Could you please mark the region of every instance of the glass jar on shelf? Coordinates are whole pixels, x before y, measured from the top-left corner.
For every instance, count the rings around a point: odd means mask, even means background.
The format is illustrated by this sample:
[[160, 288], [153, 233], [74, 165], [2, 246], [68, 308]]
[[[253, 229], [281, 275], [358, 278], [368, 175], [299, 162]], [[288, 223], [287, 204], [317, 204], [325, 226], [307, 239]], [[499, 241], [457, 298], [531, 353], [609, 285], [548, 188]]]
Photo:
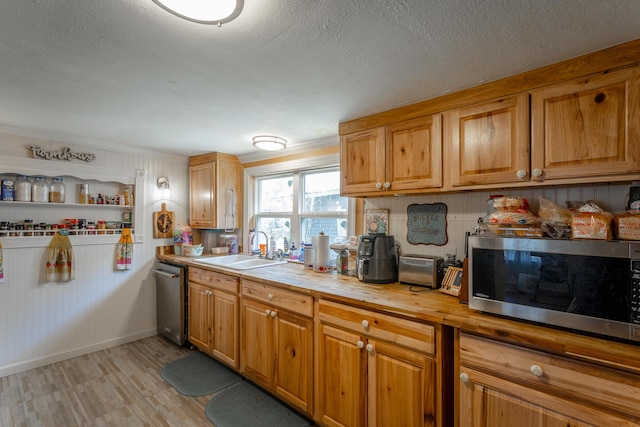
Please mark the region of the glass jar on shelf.
[[44, 176], [36, 176], [35, 180], [32, 184], [32, 190], [31, 194], [32, 196], [31, 200], [34, 202], [49, 202], [49, 186]]
[[62, 178], [58, 177], [54, 177], [52, 181], [50, 188], [49, 195], [49, 201], [55, 203], [65, 203], [65, 185]]
[[32, 184], [28, 177], [24, 175], [19, 175], [14, 182], [14, 201], [30, 202], [32, 199]]

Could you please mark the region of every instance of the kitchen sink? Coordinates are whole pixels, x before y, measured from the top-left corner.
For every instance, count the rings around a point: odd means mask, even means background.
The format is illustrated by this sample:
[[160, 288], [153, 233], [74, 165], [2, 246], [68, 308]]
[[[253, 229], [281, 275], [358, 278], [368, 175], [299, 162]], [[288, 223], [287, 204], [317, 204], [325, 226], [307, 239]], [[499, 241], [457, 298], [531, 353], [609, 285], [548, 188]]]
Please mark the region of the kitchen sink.
[[263, 259], [254, 256], [239, 254], [237, 255], [227, 255], [194, 260], [194, 262], [204, 264], [239, 270], [245, 270], [283, 264], [288, 261], [281, 260], [283, 261]]

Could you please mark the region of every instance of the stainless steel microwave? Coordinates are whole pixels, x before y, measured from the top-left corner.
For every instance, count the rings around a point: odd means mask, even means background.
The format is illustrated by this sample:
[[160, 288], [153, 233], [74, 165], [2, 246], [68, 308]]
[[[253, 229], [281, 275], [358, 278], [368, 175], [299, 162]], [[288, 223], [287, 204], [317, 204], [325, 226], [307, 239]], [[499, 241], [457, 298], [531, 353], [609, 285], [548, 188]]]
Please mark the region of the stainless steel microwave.
[[640, 242], [584, 240], [568, 240], [537, 238], [513, 238], [486, 236], [470, 236], [469, 241], [469, 307], [477, 310], [535, 322], [627, 340], [640, 341]]

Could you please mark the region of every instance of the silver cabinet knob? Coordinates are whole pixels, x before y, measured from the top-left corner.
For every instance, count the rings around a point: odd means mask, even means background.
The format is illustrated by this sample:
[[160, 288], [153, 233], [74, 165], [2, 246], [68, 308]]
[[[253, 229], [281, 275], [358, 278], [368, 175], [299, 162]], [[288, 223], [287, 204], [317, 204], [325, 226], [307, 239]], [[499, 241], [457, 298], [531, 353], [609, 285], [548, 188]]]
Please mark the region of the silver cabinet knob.
[[536, 365], [531, 365], [530, 370], [533, 375], [537, 377], [539, 377], [543, 376], [544, 372], [542, 368], [540, 366]]
[[365, 328], [365, 329], [369, 327], [369, 322], [366, 320], [362, 320], [361, 325], [362, 323], [363, 328]]
[[374, 348], [375, 347], [371, 344], [367, 344], [366, 347], [367, 352], [369, 352], [369, 353], [373, 352]]
[[268, 294], [268, 295], [267, 297], [270, 302], [273, 298], [273, 294]]
[[461, 373], [460, 376], [460, 380], [464, 383], [469, 383], [470, 379], [467, 373]]
[[375, 185], [377, 189], [382, 189], [382, 185], [379, 181], [378, 183], [375, 184], [377, 185]]
[[384, 184], [384, 188], [387, 189], [389, 189], [391, 187], [391, 183], [389, 182], [385, 182]]
[[274, 310], [272, 310], [270, 314], [273, 319], [276, 315], [278, 313]]
[[535, 168], [532, 171], [532, 176], [537, 177], [541, 177], [543, 173], [541, 169]]
[[527, 172], [525, 170], [521, 169], [517, 171], [516, 174], [519, 179], [525, 178], [527, 176]]
[[360, 340], [359, 340], [356, 345], [357, 345], [358, 348], [362, 349], [364, 346], [364, 342]]
[[265, 311], [265, 315], [269, 316], [271, 311], [270, 309], [266, 309]]

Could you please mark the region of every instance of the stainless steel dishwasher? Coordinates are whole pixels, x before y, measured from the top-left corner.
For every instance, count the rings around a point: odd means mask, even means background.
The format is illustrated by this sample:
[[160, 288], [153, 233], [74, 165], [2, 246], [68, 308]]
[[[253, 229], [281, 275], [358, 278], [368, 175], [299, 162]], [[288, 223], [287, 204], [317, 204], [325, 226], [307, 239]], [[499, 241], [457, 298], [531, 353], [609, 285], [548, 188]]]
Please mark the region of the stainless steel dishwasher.
[[155, 264], [153, 271], [156, 277], [157, 321], [157, 333], [184, 347], [187, 343], [188, 331], [187, 286], [187, 266], [162, 261]]

